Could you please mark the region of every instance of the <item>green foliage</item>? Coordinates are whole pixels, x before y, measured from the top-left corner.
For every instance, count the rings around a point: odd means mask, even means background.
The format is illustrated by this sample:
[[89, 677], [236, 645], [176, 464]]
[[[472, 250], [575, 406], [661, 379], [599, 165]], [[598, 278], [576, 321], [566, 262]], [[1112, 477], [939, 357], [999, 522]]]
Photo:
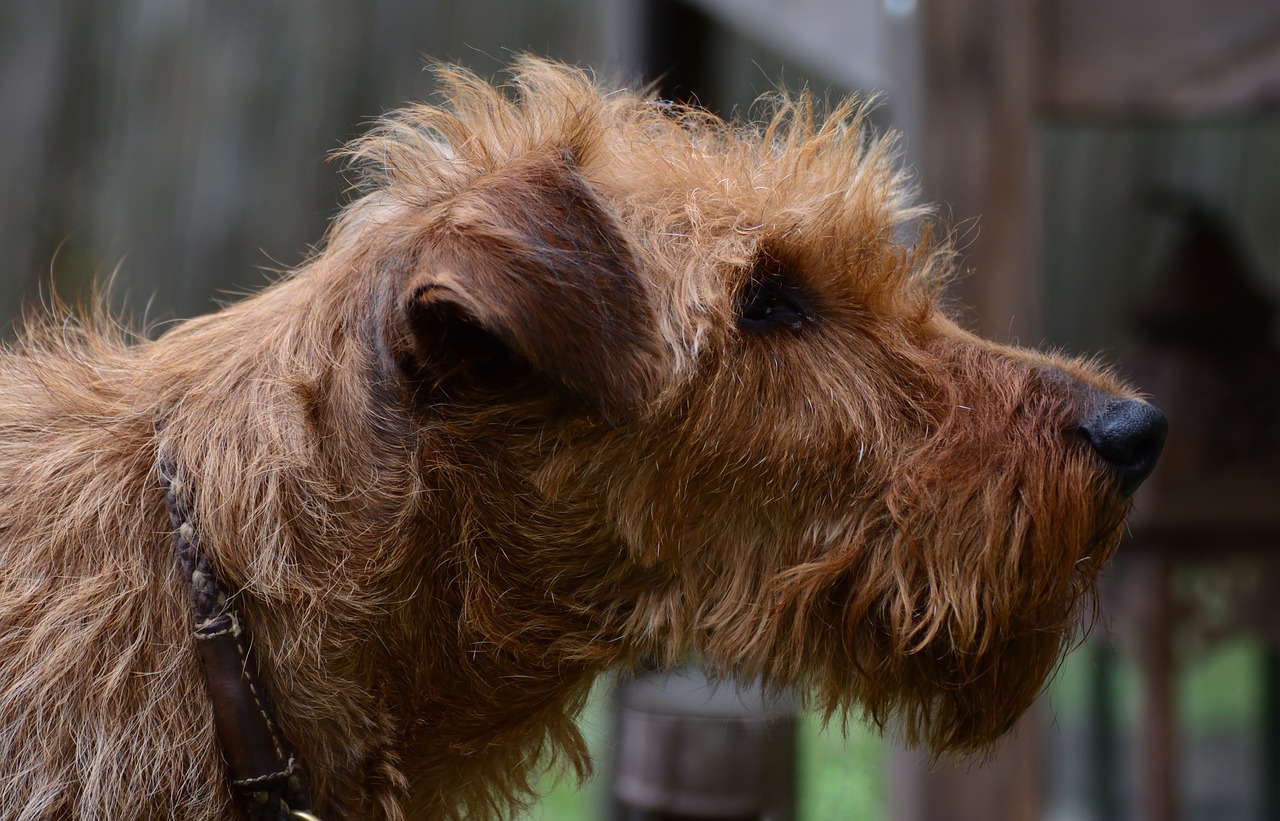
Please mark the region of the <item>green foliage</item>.
[[[1263, 695], [1263, 648], [1258, 640], [1242, 636], [1191, 652], [1178, 653], [1174, 684], [1176, 718], [1180, 731], [1193, 733], [1248, 732], [1258, 725]], [[1096, 642], [1090, 642], [1068, 656], [1050, 687], [1050, 705], [1056, 720], [1067, 724], [1085, 721], [1100, 657]], [[1142, 702], [1142, 673], [1132, 653], [1104, 650], [1111, 654], [1108, 686], [1121, 727], [1132, 728], [1138, 723]]]
[[820, 715], [808, 714], [803, 717], [799, 730], [799, 820], [816, 821], [820, 819], [846, 819], [850, 821], [877, 821], [888, 817], [885, 790], [884, 744], [876, 731], [859, 723], [852, 723], [845, 735], [835, 724], [823, 729]]

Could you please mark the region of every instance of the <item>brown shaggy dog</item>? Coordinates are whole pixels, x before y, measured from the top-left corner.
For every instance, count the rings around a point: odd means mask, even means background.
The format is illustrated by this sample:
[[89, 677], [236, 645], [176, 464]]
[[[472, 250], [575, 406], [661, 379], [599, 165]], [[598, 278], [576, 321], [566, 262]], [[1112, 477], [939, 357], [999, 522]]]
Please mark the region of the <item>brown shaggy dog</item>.
[[1034, 699], [1070, 636], [1097, 572], [1117, 543], [1131, 492], [1151, 468], [1164, 434], [1161, 416], [1091, 364], [983, 343], [955, 325], [938, 305], [952, 253], [925, 231], [889, 142], [868, 137], [856, 103], [819, 120], [805, 99], [782, 101], [763, 128], [737, 126], [634, 94], [603, 91], [578, 70], [528, 59], [517, 70], [511, 95], [461, 71], [443, 70], [446, 104], [400, 111], [349, 150], [364, 186], [312, 261], [256, 296], [143, 341], [98, 320], [37, 315], [0, 359], [0, 816], [9, 819], [236, 818], [192, 635], [191, 593], [179, 569], [156, 462], [164, 453], [188, 476], [202, 549], [237, 606], [282, 726], [310, 777], [316, 815], [327, 819], [493, 817], [528, 799], [530, 778], [559, 756], [582, 772], [589, 766], [573, 717], [600, 671], [701, 658], [711, 670], [807, 687], [821, 706], [900, 721], [908, 738], [935, 751], [970, 751], [993, 743]]

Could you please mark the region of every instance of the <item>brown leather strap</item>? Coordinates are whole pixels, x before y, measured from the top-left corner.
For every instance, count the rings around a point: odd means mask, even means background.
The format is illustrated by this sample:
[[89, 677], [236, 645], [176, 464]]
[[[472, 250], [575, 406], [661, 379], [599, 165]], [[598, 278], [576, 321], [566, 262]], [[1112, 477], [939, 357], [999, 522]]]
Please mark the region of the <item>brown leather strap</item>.
[[218, 579], [201, 548], [195, 524], [192, 487], [171, 459], [161, 456], [158, 467], [174, 532], [176, 554], [190, 589], [195, 624], [194, 635], [205, 675], [216, 729], [228, 767], [230, 784], [241, 808], [251, 821], [286, 821], [309, 816], [311, 807], [304, 773], [275, 718], [273, 707], [259, 680], [244, 625], [232, 605], [232, 598]]

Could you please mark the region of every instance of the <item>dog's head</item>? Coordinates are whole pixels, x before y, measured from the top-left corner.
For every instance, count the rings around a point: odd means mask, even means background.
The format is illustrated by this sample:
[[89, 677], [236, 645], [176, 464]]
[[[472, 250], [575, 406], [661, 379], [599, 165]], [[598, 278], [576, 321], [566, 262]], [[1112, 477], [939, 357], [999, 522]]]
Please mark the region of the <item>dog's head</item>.
[[491, 589], [473, 626], [496, 646], [528, 650], [519, 622], [550, 602], [572, 614], [536, 641], [577, 660], [680, 659], [693, 652], [722, 671], [814, 686], [831, 710], [858, 704], [878, 719], [900, 716], [912, 738], [940, 751], [990, 744], [1031, 703], [1072, 635], [1099, 570], [1116, 546], [1132, 491], [1151, 469], [1164, 437], [1164, 419], [1105, 371], [1091, 364], [983, 343], [959, 328], [940, 306], [953, 253], [933, 238], [888, 140], [869, 138], [857, 104], [819, 120], [805, 100], [780, 102], [767, 128], [743, 128], [633, 95], [603, 93], [579, 71], [530, 61], [519, 70], [514, 98], [460, 72], [445, 72], [447, 106], [409, 109], [353, 149], [374, 188], [336, 230], [368, 234], [385, 307], [382, 343], [424, 437], [467, 441], [467, 469], [483, 472], [491, 493], [474, 492], [468, 549], [494, 561], [473, 571]]

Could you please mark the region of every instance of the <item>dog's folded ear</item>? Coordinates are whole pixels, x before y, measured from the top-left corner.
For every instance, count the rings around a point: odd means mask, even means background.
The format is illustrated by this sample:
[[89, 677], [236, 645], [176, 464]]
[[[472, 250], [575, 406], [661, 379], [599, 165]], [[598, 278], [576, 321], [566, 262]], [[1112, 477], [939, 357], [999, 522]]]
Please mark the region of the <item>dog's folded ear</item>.
[[480, 178], [454, 196], [430, 208], [419, 237], [422, 242], [402, 302], [412, 339], [414, 361], [424, 376], [439, 385], [509, 378], [511, 366], [530, 366], [609, 412], [625, 412], [652, 394], [662, 356], [652, 301], [635, 270], [635, 259], [610, 208], [577, 173], [569, 156], [550, 154], [505, 167]]

